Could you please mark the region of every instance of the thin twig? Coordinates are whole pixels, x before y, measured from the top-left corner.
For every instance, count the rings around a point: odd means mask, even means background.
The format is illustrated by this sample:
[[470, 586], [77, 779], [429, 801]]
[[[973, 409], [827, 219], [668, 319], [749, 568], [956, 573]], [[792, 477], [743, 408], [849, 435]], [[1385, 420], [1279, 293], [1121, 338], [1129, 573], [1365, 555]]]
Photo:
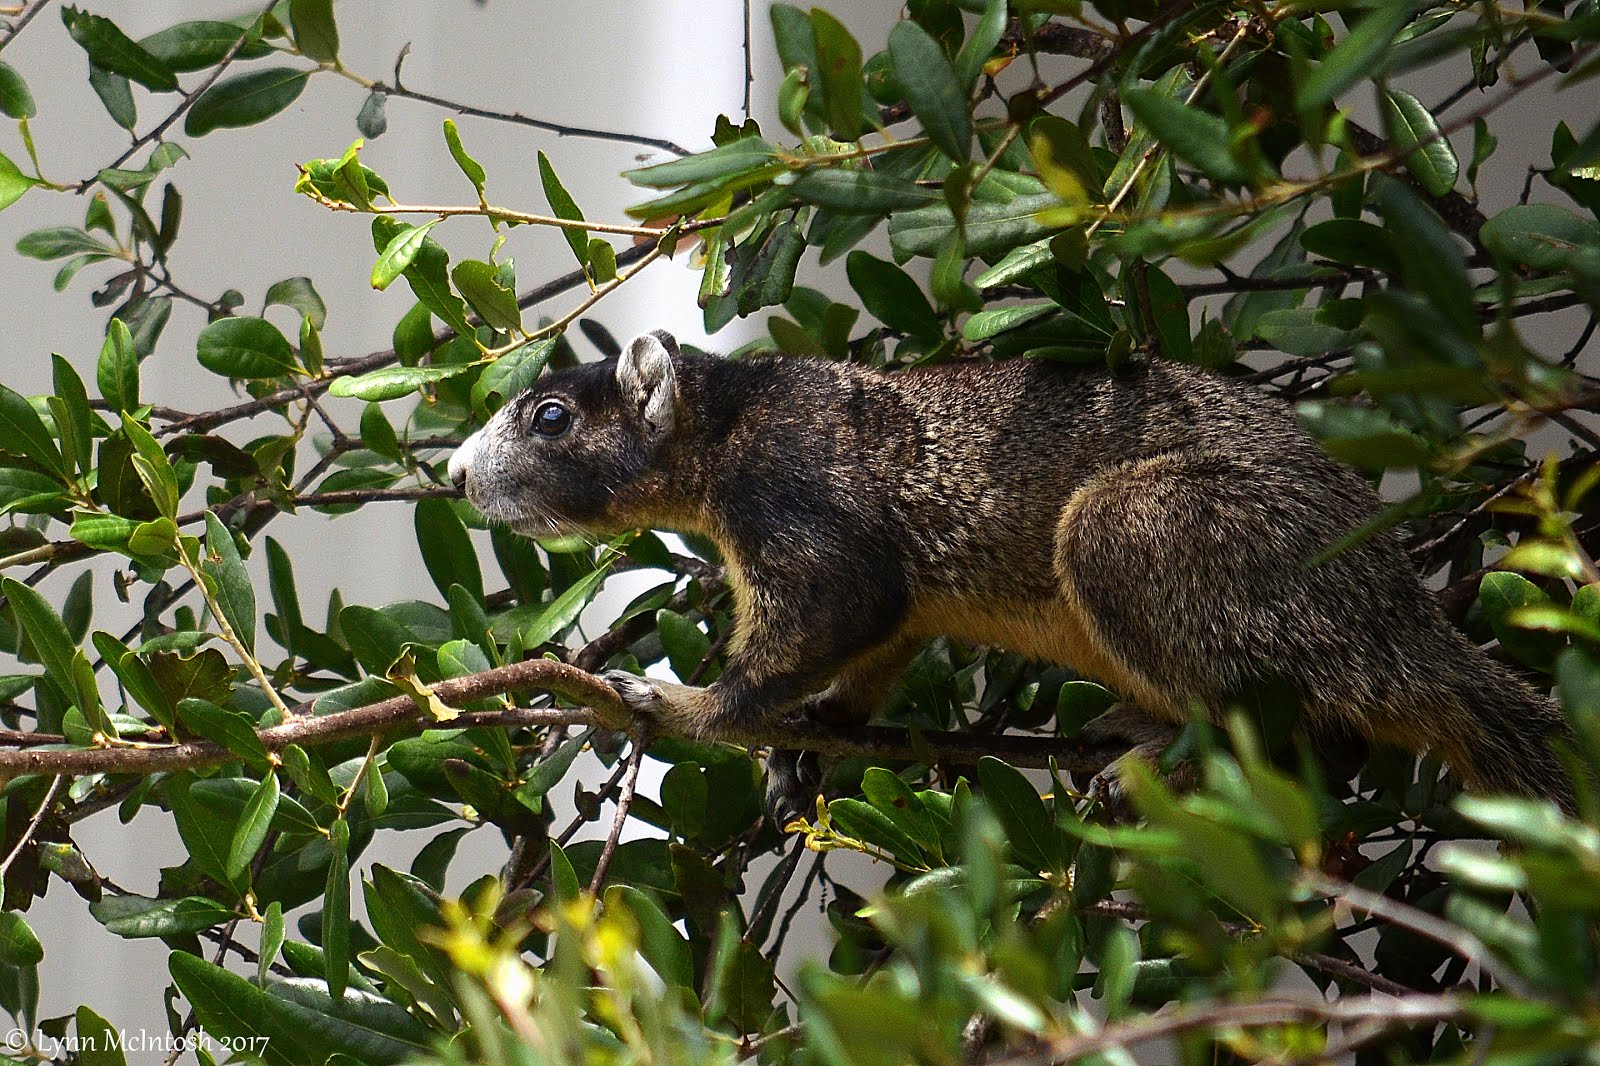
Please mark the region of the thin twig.
[[17, 858], [29, 843], [48, 812], [63, 779], [59, 774], [53, 778], [37, 810], [11, 850], [0, 864], [0, 885]]
[[688, 149], [668, 139], [556, 123], [513, 112], [498, 111], [461, 103], [403, 87], [398, 82], [391, 84], [367, 78], [342, 68], [324, 67], [374, 92], [420, 102], [469, 116], [530, 127], [555, 134], [559, 137], [572, 137], [642, 145], [662, 150], [681, 157], [692, 154]]
[[744, 82], [742, 104], [742, 112], [747, 121], [751, 116], [751, 99], [754, 80], [752, 46], [752, 21], [750, 0], [743, 0], [743, 30], [742, 45], [744, 65]]
[[1470, 932], [1411, 905], [1308, 869], [1301, 874], [1301, 884], [1316, 894], [1339, 900], [1434, 942], [1478, 966], [1482, 972], [1491, 976], [1504, 988], [1519, 996], [1531, 996], [1532, 990], [1524, 979], [1499, 961], [1482, 941]]
[[1398, 1000], [1388, 996], [1350, 997], [1332, 1001], [1315, 998], [1276, 997], [1243, 1003], [1222, 1002], [1180, 1006], [1172, 1010], [1079, 1033], [1065, 1035], [1015, 1055], [991, 1060], [991, 1066], [1044, 1066], [1061, 1061], [1073, 1061], [1098, 1053], [1132, 1046], [1194, 1030], [1250, 1028], [1304, 1022], [1380, 1025], [1374, 1036], [1389, 1028], [1460, 1019], [1467, 1013], [1462, 999], [1452, 995], [1412, 996]]
[[612, 825], [597, 862], [589, 887], [590, 895], [597, 895], [604, 883], [607, 870], [614, 855], [635, 794], [640, 767], [655, 730], [646, 722], [638, 730], [634, 737], [633, 748], [627, 763], [627, 768], [618, 797]]
[[780, 921], [770, 947], [766, 952], [769, 957], [778, 957], [789, 934], [792, 924], [799, 912], [810, 899], [812, 885], [822, 874], [827, 852], [817, 852], [795, 898]]
[[[127, 149], [103, 170], [119, 168], [143, 147], [157, 141], [194, 103], [205, 92], [219, 80], [248, 39], [250, 30], [246, 27], [240, 30], [240, 35], [212, 69], [209, 75], [194, 89], [183, 96], [176, 108], [152, 129], [134, 140]], [[98, 173], [79, 182], [74, 187], [80, 195], [100, 180]], [[277, 4], [277, 0], [268, 0], [253, 21], [257, 21], [269, 14]]]
[[35, 17], [49, 4], [51, 0], [36, 0], [31, 4], [27, 5], [14, 17], [10, 27], [4, 35], [0, 37], [0, 52], [4, 49], [27, 25]]
[[[293, 386], [229, 407], [190, 416], [167, 424], [153, 431], [157, 438], [183, 432], [202, 432], [277, 408], [304, 395], [301, 386]], [[399, 358], [392, 348], [349, 360], [330, 360], [328, 364], [329, 376], [305, 383], [304, 387], [319, 395], [331, 385], [335, 375], [357, 375], [392, 364]], [[587, 283], [587, 275], [581, 270], [575, 270], [525, 292], [518, 299], [519, 308], [526, 309], [571, 289]], [[639, 245], [617, 254], [618, 268], [638, 262], [654, 249], [655, 245]], [[455, 334], [446, 327], [436, 332], [433, 339], [435, 345], [442, 343]]]

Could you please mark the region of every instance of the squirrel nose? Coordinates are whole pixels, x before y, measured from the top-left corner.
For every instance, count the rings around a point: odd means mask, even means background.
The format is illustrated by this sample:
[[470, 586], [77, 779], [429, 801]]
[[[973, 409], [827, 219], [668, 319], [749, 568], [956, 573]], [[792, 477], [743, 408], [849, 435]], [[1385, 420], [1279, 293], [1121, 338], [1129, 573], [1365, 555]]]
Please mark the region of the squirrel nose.
[[457, 450], [451, 454], [447, 466], [447, 474], [452, 484], [459, 489], [465, 489], [470, 467], [481, 440], [481, 431], [470, 435]]

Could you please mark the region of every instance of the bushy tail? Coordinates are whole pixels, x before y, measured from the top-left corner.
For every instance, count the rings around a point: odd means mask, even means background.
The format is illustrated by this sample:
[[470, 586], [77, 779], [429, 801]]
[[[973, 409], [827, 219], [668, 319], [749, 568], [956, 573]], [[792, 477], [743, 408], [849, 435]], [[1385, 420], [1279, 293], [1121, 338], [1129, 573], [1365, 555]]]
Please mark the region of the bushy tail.
[[1539, 692], [1501, 664], [1474, 649], [1473, 667], [1452, 679], [1448, 695], [1469, 727], [1463, 737], [1440, 737], [1439, 747], [1446, 749], [1469, 791], [1517, 794], [1553, 800], [1570, 812], [1574, 805], [1572, 784], [1565, 766], [1556, 753], [1556, 746], [1574, 738], [1564, 713], [1551, 698]]

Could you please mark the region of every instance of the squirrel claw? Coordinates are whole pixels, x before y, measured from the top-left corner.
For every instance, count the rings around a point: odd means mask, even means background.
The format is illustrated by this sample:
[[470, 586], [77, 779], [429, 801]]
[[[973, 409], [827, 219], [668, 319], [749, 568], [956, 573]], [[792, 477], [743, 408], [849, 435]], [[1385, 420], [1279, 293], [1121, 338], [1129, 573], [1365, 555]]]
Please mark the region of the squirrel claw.
[[[648, 679], [619, 669], [606, 670], [600, 677], [616, 694], [630, 716], [656, 717], [663, 704], [662, 696]], [[627, 728], [625, 723], [621, 728]]]
[[769, 816], [780, 830], [795, 818], [810, 816], [815, 809], [816, 798], [822, 787], [821, 771], [816, 753], [787, 749], [775, 749], [767, 759], [765, 805]]

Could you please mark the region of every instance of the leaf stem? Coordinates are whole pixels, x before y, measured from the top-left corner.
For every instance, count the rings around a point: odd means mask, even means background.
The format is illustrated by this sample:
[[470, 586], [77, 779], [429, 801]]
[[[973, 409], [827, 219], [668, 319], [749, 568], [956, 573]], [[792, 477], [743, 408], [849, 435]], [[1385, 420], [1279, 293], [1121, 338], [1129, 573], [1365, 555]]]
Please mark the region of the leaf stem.
[[299, 718], [299, 714], [287, 705], [271, 683], [259, 662], [228, 621], [215, 595], [201, 571], [198, 561], [190, 558], [184, 539], [180, 537], [176, 540], [177, 554], [180, 564], [188, 571], [202, 594], [224, 640], [231, 646], [285, 722]]

